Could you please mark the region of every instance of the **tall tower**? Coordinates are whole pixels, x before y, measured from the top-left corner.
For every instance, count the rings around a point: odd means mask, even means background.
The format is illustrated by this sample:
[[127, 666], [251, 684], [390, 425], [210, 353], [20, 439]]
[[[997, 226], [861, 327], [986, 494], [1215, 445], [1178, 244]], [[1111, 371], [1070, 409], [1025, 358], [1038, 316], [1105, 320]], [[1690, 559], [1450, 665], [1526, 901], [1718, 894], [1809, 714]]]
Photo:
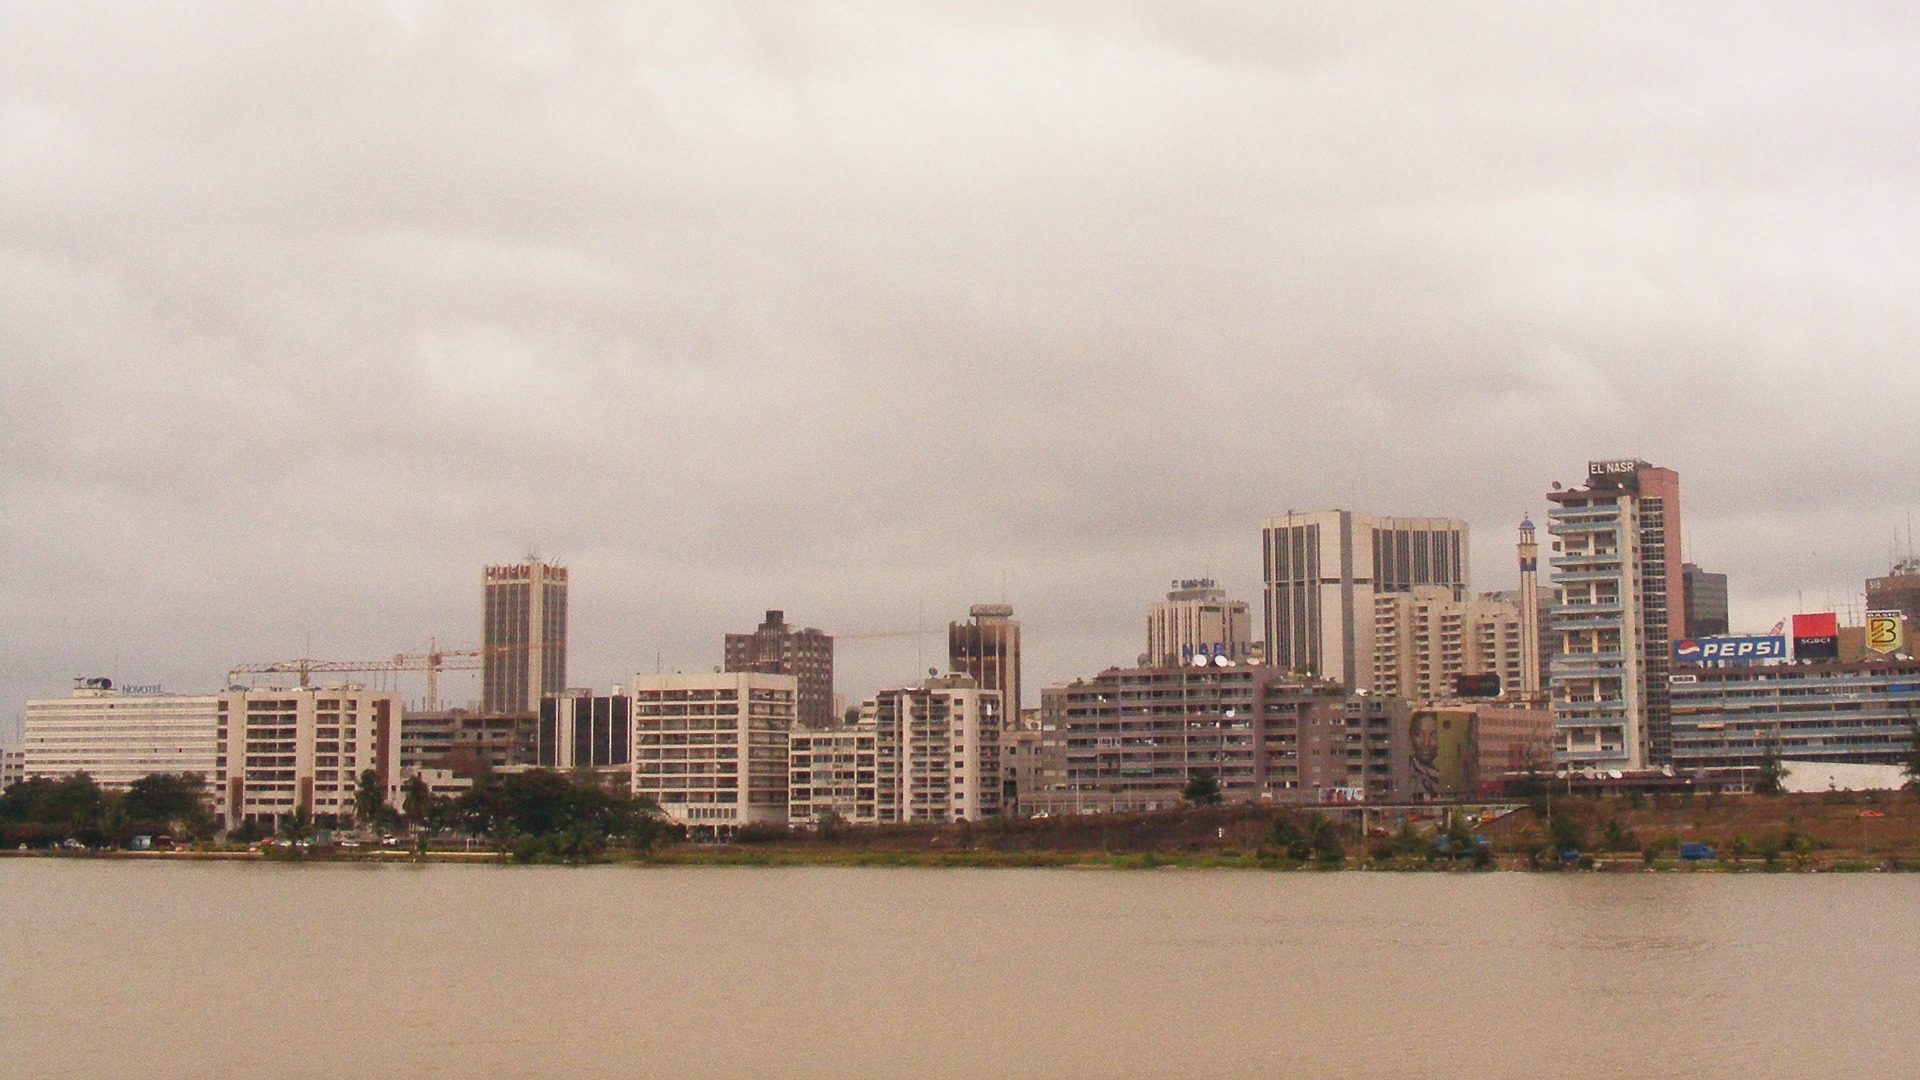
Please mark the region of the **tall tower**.
[[763, 623], [750, 633], [729, 633], [724, 636], [724, 670], [729, 673], [758, 673], [796, 676], [797, 681], [796, 720], [802, 726], [818, 728], [831, 726], [837, 721], [833, 709], [834, 685], [834, 638], [815, 628], [797, 628], [785, 623], [783, 610], [767, 610]]
[[542, 695], [562, 693], [566, 685], [567, 615], [567, 569], [531, 554], [525, 562], [485, 567], [482, 649], [482, 709], [489, 713], [537, 713]]
[[1529, 698], [1537, 698], [1542, 688], [1540, 611], [1537, 576], [1538, 550], [1534, 524], [1529, 517], [1524, 517], [1519, 527], [1517, 550], [1519, 568], [1522, 663], [1522, 693]]
[[1608, 769], [1643, 769], [1671, 763], [1669, 681], [1671, 645], [1686, 618], [1680, 555], [1679, 475], [1636, 459], [1590, 462], [1585, 487], [1550, 492], [1549, 532], [1553, 535], [1552, 580], [1558, 600], [1549, 629], [1556, 639], [1550, 674], [1558, 764]]
[[1020, 721], [1021, 647], [1021, 624], [1012, 618], [1014, 608], [1005, 604], [977, 604], [970, 607], [970, 622], [950, 622], [948, 663], [950, 671], [972, 676], [981, 688], [999, 691], [1002, 708], [1001, 719], [1007, 727], [1017, 727]]

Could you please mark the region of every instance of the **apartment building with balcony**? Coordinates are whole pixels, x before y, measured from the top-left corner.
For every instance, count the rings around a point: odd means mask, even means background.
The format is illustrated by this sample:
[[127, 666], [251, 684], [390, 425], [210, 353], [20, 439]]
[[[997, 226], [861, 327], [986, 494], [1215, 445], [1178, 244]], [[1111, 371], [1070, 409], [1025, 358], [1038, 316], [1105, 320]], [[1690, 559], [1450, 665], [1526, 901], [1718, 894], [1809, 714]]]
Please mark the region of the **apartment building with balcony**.
[[1555, 761], [1567, 767], [1635, 771], [1672, 762], [1667, 680], [1674, 629], [1684, 626], [1678, 474], [1637, 460], [1590, 462], [1585, 486], [1548, 493], [1551, 579], [1556, 601], [1549, 610], [1549, 632], [1553, 639], [1550, 682], [1556, 741]]
[[403, 717], [402, 700], [394, 694], [341, 686], [325, 687], [260, 688], [222, 693], [217, 706], [218, 751], [212, 780], [217, 811], [229, 827], [248, 821], [271, 828], [304, 809], [313, 820], [346, 823], [353, 819], [360, 775], [371, 769], [388, 804], [396, 803], [400, 781], [399, 740]]
[[863, 724], [820, 729], [796, 727], [789, 734], [788, 824], [798, 827], [815, 827], [833, 820], [853, 825], [878, 824], [878, 732], [875, 726]]
[[748, 824], [784, 824], [787, 819], [789, 735], [794, 725], [799, 683], [796, 675], [732, 672], [709, 674], [636, 675], [632, 685], [632, 726], [631, 779], [633, 793], [654, 800], [669, 819], [709, 835], [727, 835]]
[[973, 820], [1000, 815], [1004, 777], [1001, 752], [1003, 721], [999, 691], [982, 687], [969, 675], [953, 674], [929, 679], [918, 686], [884, 690], [861, 705], [861, 726], [871, 726], [876, 734], [876, 814], [882, 823]]

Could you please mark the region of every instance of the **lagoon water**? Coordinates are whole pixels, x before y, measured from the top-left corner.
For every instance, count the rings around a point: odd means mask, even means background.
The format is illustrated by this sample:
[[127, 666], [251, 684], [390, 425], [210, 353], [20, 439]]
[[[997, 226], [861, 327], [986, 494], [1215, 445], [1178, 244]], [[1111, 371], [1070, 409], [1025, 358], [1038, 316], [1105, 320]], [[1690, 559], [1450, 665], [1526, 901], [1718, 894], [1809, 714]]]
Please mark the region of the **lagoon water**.
[[275, 865], [0, 859], [0, 1076], [483, 1076], [1106, 1077], [1357, 1076], [1915, 1076], [1920, 1062], [1920, 875], [1462, 875], [1137, 871]]

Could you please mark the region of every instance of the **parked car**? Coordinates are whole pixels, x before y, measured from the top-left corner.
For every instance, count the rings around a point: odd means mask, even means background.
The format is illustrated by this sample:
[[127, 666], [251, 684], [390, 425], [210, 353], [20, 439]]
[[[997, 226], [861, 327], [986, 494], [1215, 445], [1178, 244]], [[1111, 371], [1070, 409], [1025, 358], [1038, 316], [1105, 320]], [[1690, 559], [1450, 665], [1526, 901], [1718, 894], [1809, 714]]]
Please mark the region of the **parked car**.
[[1704, 843], [1696, 842], [1688, 842], [1681, 845], [1679, 851], [1679, 857], [1684, 861], [1699, 861], [1712, 860], [1716, 857], [1713, 848]]

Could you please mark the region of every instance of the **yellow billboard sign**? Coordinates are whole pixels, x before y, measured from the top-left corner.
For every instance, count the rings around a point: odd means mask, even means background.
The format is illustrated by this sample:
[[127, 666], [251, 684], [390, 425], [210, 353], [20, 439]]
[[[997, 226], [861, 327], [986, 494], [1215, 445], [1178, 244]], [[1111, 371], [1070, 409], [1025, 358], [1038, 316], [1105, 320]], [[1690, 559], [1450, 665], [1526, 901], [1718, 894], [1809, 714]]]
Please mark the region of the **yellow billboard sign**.
[[1904, 641], [1904, 622], [1902, 613], [1898, 611], [1876, 611], [1866, 613], [1865, 626], [1865, 645], [1868, 650], [1888, 656], [1901, 651]]

